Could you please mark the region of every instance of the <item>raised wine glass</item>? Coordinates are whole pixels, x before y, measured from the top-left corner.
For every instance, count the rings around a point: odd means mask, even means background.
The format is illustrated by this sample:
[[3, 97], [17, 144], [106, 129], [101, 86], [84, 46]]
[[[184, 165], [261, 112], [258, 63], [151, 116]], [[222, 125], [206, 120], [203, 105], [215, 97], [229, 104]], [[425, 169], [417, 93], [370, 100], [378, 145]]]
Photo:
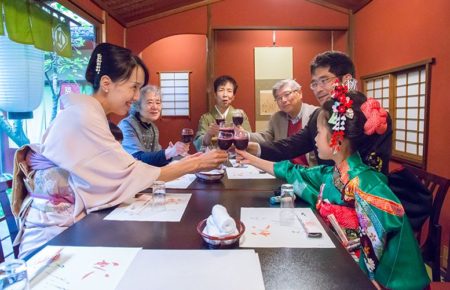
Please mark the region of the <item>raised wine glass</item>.
[[224, 131], [219, 131], [219, 133], [217, 141], [218, 145], [221, 150], [228, 150], [231, 146], [233, 143], [233, 138], [234, 134], [232, 132]]
[[243, 114], [241, 110], [237, 109], [238, 110], [234, 110], [232, 114], [232, 118], [233, 122], [236, 127], [242, 125], [244, 119]]
[[215, 120], [217, 125], [220, 126], [222, 122], [223, 123], [225, 122], [225, 118], [221, 117], [216, 117]]
[[[239, 150], [246, 150], [248, 146], [249, 140], [249, 133], [243, 130], [236, 130], [234, 136], [234, 143], [235, 147]], [[240, 168], [246, 167], [244, 164], [238, 163], [237, 163], [236, 167], [242, 167]]]
[[193, 129], [187, 128], [183, 128], [181, 132], [182, 142], [187, 144], [191, 142], [192, 142], [194, 134], [194, 133]]
[[234, 124], [230, 122], [222, 122], [219, 127], [219, 132], [229, 132], [233, 134], [234, 132]]

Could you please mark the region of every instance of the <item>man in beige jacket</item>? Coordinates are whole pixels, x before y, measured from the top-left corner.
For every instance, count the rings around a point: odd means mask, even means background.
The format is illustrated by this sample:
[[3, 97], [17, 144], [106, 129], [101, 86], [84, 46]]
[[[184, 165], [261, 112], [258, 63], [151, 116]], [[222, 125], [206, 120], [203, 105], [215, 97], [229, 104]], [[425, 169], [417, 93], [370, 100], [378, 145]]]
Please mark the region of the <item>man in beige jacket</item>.
[[[272, 92], [275, 99], [280, 110], [272, 115], [266, 130], [262, 132], [250, 133], [250, 141], [260, 143], [268, 141], [277, 141], [288, 137], [303, 129], [308, 122], [311, 115], [318, 107], [308, 104], [302, 102], [302, 95], [301, 86], [294, 80], [290, 79], [286, 79], [277, 82], [272, 88]], [[317, 164], [315, 158], [314, 153], [311, 152], [307, 154], [299, 156], [291, 160], [294, 163], [306, 166], [312, 166]]]

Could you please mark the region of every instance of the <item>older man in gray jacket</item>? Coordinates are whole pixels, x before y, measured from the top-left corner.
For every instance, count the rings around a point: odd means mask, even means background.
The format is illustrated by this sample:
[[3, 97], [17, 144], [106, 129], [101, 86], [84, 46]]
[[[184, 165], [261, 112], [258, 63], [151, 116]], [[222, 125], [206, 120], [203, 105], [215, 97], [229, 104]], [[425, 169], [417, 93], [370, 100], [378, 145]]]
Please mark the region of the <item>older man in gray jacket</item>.
[[[318, 107], [302, 102], [302, 95], [301, 86], [294, 80], [290, 79], [286, 79], [277, 82], [272, 88], [272, 92], [275, 99], [280, 110], [272, 115], [266, 130], [262, 132], [250, 133], [250, 141], [260, 143], [268, 141], [275, 141], [287, 138], [301, 130], [308, 122], [311, 115]], [[294, 163], [306, 166], [312, 166], [317, 164], [313, 151], [307, 154], [299, 156], [291, 160]]]

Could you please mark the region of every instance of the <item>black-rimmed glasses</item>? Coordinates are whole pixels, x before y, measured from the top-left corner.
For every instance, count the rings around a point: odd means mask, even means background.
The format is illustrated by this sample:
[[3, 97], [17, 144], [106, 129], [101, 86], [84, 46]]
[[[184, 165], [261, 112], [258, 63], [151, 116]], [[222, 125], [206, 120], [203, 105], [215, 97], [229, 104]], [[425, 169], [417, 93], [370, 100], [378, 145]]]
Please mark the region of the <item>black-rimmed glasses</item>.
[[331, 77], [321, 78], [316, 81], [312, 81], [310, 84], [310, 88], [314, 90], [315, 89], [319, 86], [323, 86], [322, 87], [326, 85], [332, 80], [336, 79], [338, 77], [334, 76], [329, 76]]
[[292, 91], [287, 91], [280, 95], [279, 95], [275, 98], [276, 102], [279, 102], [283, 100], [283, 99], [287, 99], [294, 93], [298, 91], [299, 90], [290, 90]]

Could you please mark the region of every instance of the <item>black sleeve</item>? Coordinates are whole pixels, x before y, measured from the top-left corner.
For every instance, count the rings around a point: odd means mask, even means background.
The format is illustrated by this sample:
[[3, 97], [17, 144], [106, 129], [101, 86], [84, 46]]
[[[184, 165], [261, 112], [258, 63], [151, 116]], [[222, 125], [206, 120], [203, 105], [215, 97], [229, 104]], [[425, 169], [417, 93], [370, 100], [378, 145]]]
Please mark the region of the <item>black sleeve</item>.
[[161, 167], [167, 165], [172, 159], [167, 160], [165, 154], [165, 150], [161, 150], [154, 152], [150, 152], [140, 151], [133, 153], [132, 156], [138, 160], [139, 160], [150, 165]]
[[297, 133], [287, 138], [277, 141], [268, 141], [260, 144], [261, 148], [261, 158], [266, 160], [273, 161], [279, 161], [292, 159], [296, 157], [307, 153], [315, 149], [315, 143], [314, 139], [317, 134], [317, 120], [318, 114], [320, 110], [316, 109], [313, 114], [312, 114], [308, 123], [304, 128]]

